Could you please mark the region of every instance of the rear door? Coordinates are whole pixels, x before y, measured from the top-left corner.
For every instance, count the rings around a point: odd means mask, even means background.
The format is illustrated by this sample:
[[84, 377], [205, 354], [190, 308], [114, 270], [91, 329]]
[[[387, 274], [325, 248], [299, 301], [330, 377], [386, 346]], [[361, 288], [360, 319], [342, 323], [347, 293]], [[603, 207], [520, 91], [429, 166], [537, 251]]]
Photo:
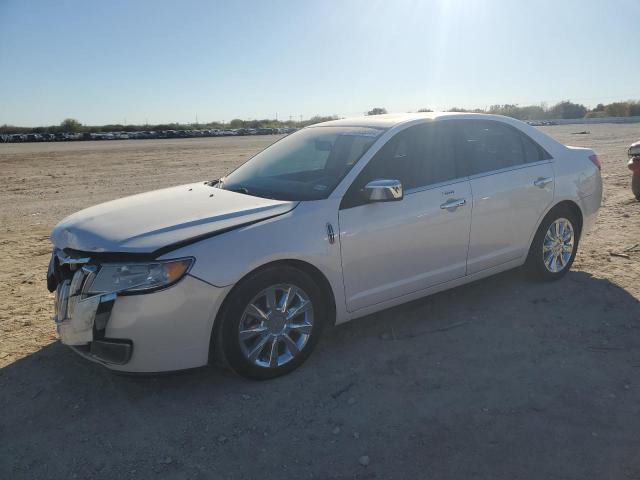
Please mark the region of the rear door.
[[[471, 195], [469, 182], [456, 163], [455, 152], [455, 133], [451, 122], [444, 121], [410, 127], [400, 132], [387, 143], [369, 163], [355, 181], [343, 199], [339, 215], [342, 260], [347, 309], [353, 311], [430, 287], [465, 275], [471, 215]], [[402, 181], [405, 197], [400, 201], [380, 203], [365, 203], [361, 191], [365, 184], [374, 179], [393, 179]]]
[[527, 254], [531, 238], [541, 216], [553, 200], [554, 188], [554, 176], [549, 154], [523, 132], [503, 122], [483, 120], [460, 121], [462, 155], [469, 175], [473, 199], [472, 219], [467, 267], [467, 274], [472, 274], [514, 260], [522, 258]]

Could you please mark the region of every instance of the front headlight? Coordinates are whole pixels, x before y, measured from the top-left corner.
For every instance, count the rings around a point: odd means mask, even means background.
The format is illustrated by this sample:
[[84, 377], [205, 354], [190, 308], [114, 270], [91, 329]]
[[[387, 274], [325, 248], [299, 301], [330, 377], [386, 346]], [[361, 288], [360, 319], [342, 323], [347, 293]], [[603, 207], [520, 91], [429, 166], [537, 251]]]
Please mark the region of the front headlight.
[[94, 294], [112, 292], [142, 292], [167, 287], [177, 282], [186, 274], [193, 263], [193, 258], [165, 261], [159, 261], [147, 263], [113, 264], [103, 264], [89, 288], [89, 293]]

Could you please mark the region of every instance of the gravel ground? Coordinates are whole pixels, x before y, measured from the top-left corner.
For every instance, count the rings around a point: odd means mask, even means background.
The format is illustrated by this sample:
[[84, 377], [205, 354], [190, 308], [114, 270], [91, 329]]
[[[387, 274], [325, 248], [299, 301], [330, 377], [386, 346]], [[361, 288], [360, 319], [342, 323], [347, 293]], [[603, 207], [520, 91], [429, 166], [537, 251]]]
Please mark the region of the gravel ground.
[[544, 130], [564, 143], [595, 148], [604, 162], [605, 201], [595, 230], [584, 239], [572, 272], [556, 284], [530, 282], [520, 271], [513, 271], [363, 318], [327, 331], [309, 362], [291, 375], [268, 382], [250, 382], [212, 367], [176, 374], [151, 377], [119, 376], [84, 360], [54, 340], [51, 298], [43, 279], [50, 250], [47, 235], [58, 219], [80, 208], [128, 194], [191, 181], [215, 178], [276, 138], [266, 137], [0, 145], [0, 341], [0, 478], [216, 478], [249, 478], [640, 479], [640, 230], [640, 205], [630, 193], [625, 148], [640, 137], [640, 125], [545, 126]]

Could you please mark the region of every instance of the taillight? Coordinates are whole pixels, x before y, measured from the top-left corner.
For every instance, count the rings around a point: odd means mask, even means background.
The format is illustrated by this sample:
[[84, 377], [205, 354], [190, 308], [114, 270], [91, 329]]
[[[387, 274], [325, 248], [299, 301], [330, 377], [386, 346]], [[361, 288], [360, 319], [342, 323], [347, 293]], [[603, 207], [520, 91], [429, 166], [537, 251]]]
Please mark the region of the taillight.
[[602, 169], [602, 164], [599, 158], [596, 154], [594, 154], [589, 156], [589, 160], [600, 170]]

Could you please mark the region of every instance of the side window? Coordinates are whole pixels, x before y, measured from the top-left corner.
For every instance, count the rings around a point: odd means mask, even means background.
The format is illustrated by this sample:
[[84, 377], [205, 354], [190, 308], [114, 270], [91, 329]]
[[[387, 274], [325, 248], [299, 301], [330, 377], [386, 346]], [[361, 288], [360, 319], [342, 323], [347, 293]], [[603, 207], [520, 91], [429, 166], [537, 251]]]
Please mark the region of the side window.
[[549, 154], [526, 134], [523, 133], [521, 134], [523, 143], [525, 158], [526, 163], [536, 162], [542, 160], [547, 160], [551, 158]]
[[420, 149], [420, 158], [418, 164], [418, 170], [415, 176], [420, 179], [421, 186], [434, 184], [451, 180], [463, 176], [456, 163], [456, 132], [454, 123], [451, 121], [445, 121], [426, 125], [420, 137], [421, 144]]
[[416, 150], [417, 144], [413, 129], [412, 127], [399, 133], [392, 138], [378, 151], [358, 177], [355, 183], [357, 183], [361, 189], [370, 181], [376, 179], [395, 179], [400, 180], [405, 189], [412, 188], [416, 181], [412, 177], [412, 173], [415, 169], [415, 164], [417, 160]]
[[409, 153], [409, 142], [407, 134], [407, 129], [396, 135], [384, 144], [354, 181], [343, 198], [340, 207], [342, 209], [355, 207], [366, 203], [362, 194], [362, 190], [367, 183], [375, 179], [396, 179], [401, 181], [405, 189], [408, 178], [407, 173], [409, 169], [408, 164], [410, 160]]
[[519, 165], [525, 163], [525, 157], [523, 149], [523, 143], [518, 132], [498, 122], [478, 120], [461, 122], [462, 142], [461, 154], [465, 161], [470, 175], [492, 171]]
[[363, 172], [366, 182], [378, 178], [397, 179], [401, 181], [405, 190], [426, 186], [454, 179], [459, 176], [456, 167], [455, 145], [454, 141], [455, 133], [454, 126], [449, 123], [431, 123], [418, 125], [404, 130], [391, 139], [371, 161]]
[[350, 208], [364, 203], [361, 191], [367, 183], [375, 179], [396, 179], [401, 182], [405, 191], [446, 181], [462, 176], [456, 165], [455, 126], [450, 122], [422, 124], [405, 129], [390, 139], [370, 161], [354, 182], [343, 199], [341, 208]]

